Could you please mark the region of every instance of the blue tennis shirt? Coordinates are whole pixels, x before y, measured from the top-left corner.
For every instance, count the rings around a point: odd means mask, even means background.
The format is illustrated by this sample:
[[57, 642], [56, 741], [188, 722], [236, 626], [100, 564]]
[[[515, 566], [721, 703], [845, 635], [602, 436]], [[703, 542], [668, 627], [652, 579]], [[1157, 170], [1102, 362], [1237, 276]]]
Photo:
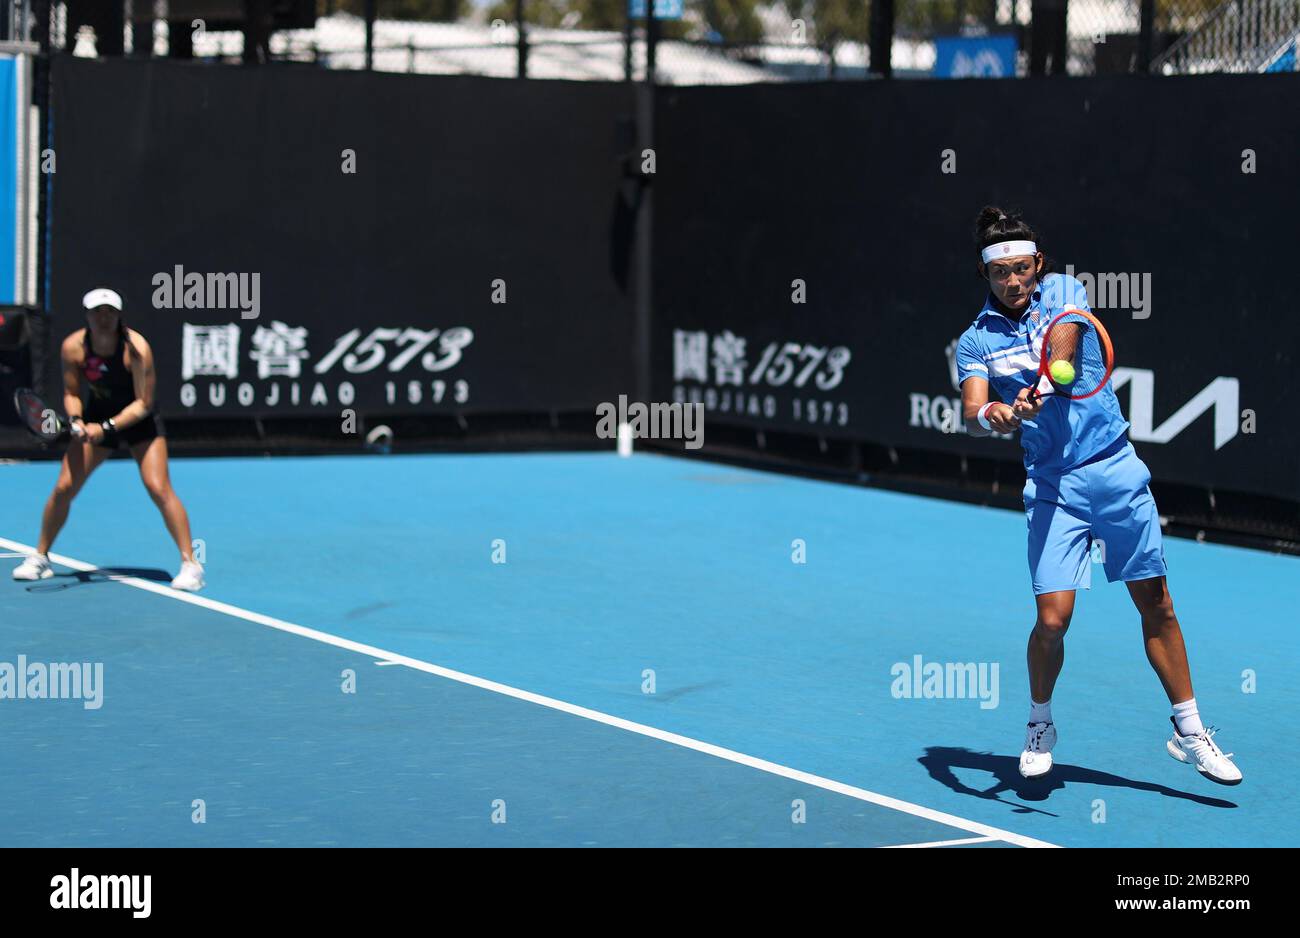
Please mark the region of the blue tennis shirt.
[[[956, 351], [959, 385], [972, 376], [987, 379], [993, 391], [1004, 403], [1012, 404], [1022, 389], [1037, 384], [1040, 352], [1044, 333], [1050, 321], [1068, 305], [1090, 312], [1085, 288], [1076, 278], [1050, 272], [1044, 277], [1018, 321], [1002, 313], [991, 292], [976, 319], [960, 337]], [[1047, 396], [1036, 420], [1022, 422], [1021, 436], [1026, 472], [1032, 477], [1057, 477], [1085, 463], [1114, 443], [1128, 428], [1110, 381], [1100, 392], [1081, 401], [1058, 396]]]

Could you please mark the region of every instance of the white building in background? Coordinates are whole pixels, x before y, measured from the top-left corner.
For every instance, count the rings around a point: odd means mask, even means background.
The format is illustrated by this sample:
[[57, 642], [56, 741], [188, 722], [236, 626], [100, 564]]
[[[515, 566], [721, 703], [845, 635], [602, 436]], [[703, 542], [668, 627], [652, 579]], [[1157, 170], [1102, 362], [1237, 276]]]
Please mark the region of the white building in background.
[[[487, 22], [485, 9], [479, 6], [464, 20], [455, 24], [377, 19], [374, 34], [374, 68], [381, 71], [433, 74], [467, 74], [513, 78], [517, 69], [516, 30], [513, 22]], [[796, 41], [797, 31], [783, 5], [778, 2], [758, 10], [768, 45], [754, 49], [763, 65], [746, 63], [706, 45], [665, 40], [659, 43], [657, 61], [661, 84], [730, 84], [827, 78], [826, 53], [810, 44]], [[529, 29], [528, 75], [533, 78], [618, 81], [624, 77], [624, 38], [622, 32], [533, 27]], [[362, 19], [344, 12], [318, 18], [315, 28], [274, 32], [270, 48], [277, 57], [340, 69], [364, 68], [365, 27]], [[1070, 4], [1068, 25], [1073, 59], [1108, 33], [1137, 31], [1137, 5], [1131, 0], [1091, 0]], [[892, 48], [893, 71], [901, 77], [928, 75], [936, 60], [933, 41], [895, 37]], [[196, 32], [193, 43], [194, 57], [239, 60], [244, 49], [242, 32]], [[835, 66], [840, 77], [863, 77], [868, 64], [868, 50], [862, 43], [844, 42], [836, 47]], [[1029, 24], [1031, 0], [999, 0], [998, 22]], [[92, 32], [72, 37], [76, 55], [95, 56]], [[155, 28], [155, 54], [166, 55], [168, 25], [160, 21]], [[644, 76], [644, 44], [636, 43], [633, 49], [634, 76]]]
[[[517, 33], [513, 22], [488, 23], [479, 8], [469, 19], [455, 23], [376, 20], [374, 35], [374, 68], [381, 71], [432, 74], [464, 74], [515, 78], [517, 66]], [[665, 84], [733, 84], [826, 77], [826, 54], [811, 44], [793, 42], [790, 22], [779, 6], [765, 9], [762, 17], [771, 46], [762, 47], [762, 66], [743, 62], [705, 45], [665, 40], [658, 44], [657, 64], [660, 81]], [[623, 32], [531, 27], [529, 31], [528, 75], [534, 78], [619, 81], [624, 77], [624, 39]], [[275, 57], [341, 69], [364, 68], [365, 29], [363, 19], [343, 12], [318, 18], [315, 28], [274, 32], [270, 46]], [[196, 59], [241, 59], [244, 35], [237, 31], [201, 31], [194, 34], [193, 53]], [[895, 70], [927, 72], [935, 60], [932, 43], [896, 40], [892, 51]], [[836, 67], [849, 73], [866, 71], [867, 55], [864, 45], [844, 42], [837, 48]], [[77, 56], [96, 56], [94, 33], [87, 29], [68, 39]], [[154, 54], [167, 55], [168, 24], [160, 21], [155, 26]], [[644, 44], [633, 46], [633, 69], [636, 78], [644, 77]]]

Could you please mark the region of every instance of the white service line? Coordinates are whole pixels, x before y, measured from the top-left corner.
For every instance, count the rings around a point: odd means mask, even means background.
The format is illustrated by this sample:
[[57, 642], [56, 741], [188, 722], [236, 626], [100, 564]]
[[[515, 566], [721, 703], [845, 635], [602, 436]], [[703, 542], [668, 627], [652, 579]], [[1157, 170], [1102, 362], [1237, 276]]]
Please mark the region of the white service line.
[[[1053, 844], [873, 792], [691, 738], [440, 666], [268, 616], [140, 578], [122, 576], [117, 582], [257, 624], [372, 657], [386, 663], [403, 665], [414, 669], [675, 745], [859, 800], [1023, 847], [1058, 847]], [[52, 562], [83, 572], [100, 569], [94, 565], [51, 552], [48, 557]], [[0, 537], [0, 547], [29, 554], [35, 548]]]
[[925, 848], [946, 847], [996, 841], [1000, 838], [989, 836], [910, 844], [886, 845], [880, 849], [887, 849]]

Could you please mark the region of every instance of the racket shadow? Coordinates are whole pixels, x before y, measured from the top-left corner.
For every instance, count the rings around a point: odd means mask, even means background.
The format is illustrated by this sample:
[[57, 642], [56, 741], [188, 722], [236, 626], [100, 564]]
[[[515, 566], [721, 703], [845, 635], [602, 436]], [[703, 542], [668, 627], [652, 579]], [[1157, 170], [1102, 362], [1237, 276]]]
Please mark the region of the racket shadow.
[[76, 587], [105, 583], [110, 583], [126, 578], [135, 578], [156, 582], [171, 583], [172, 575], [163, 570], [155, 568], [125, 567], [104, 567], [89, 571], [74, 571], [66, 573], [56, 573], [53, 577], [34, 583], [25, 589], [30, 593], [56, 592]]

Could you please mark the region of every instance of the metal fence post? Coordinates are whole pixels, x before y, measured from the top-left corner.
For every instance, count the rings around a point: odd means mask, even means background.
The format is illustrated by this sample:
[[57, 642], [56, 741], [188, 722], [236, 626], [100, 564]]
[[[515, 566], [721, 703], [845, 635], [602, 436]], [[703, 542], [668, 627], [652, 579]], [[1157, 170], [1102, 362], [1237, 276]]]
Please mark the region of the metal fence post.
[[376, 0], [365, 0], [364, 9], [365, 31], [365, 71], [373, 71], [374, 25], [376, 17]]
[[871, 4], [869, 30], [869, 63], [868, 76], [873, 75], [888, 79], [892, 74], [891, 54], [895, 15], [895, 0], [874, 0]]
[[527, 59], [528, 53], [527, 38], [525, 28], [526, 17], [525, 8], [525, 0], [515, 0], [515, 13], [517, 29], [517, 78], [527, 78]]
[[1140, 73], [1147, 73], [1150, 69], [1152, 57], [1155, 11], [1155, 0], [1141, 0], [1140, 11], [1140, 23], [1138, 45], [1138, 57], [1136, 71]]
[[634, 19], [631, 14], [631, 0], [623, 0], [625, 16], [624, 41], [624, 63], [625, 81], [629, 82], [633, 81], [633, 55]]
[[1067, 22], [1068, 18], [1068, 0], [1032, 0], [1032, 22], [1030, 28], [1030, 55], [1029, 72], [1030, 76], [1062, 75], [1066, 73], [1068, 50]]
[[647, 13], [645, 19], [646, 27], [646, 82], [652, 90], [656, 82], [656, 70], [658, 35], [659, 30], [658, 21], [654, 14], [653, 8], [655, 0], [645, 0]]
[[[651, 332], [653, 317], [653, 223], [653, 177], [641, 173], [635, 232], [634, 314], [635, 358], [634, 366], [637, 400], [649, 402], [651, 392]], [[637, 148], [633, 155], [634, 165], [639, 168], [643, 163], [645, 150], [654, 148], [657, 22], [654, 16], [654, 0], [646, 0], [645, 32], [646, 36], [646, 67], [643, 81], [636, 85], [637, 109]]]

